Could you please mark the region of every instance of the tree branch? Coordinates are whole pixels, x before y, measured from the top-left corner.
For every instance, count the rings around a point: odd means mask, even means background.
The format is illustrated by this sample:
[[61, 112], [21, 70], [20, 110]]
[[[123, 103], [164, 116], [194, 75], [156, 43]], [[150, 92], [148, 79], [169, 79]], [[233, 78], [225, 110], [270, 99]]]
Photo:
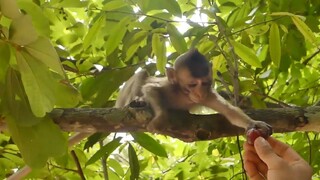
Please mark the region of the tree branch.
[[[64, 131], [75, 132], [83, 132], [87, 133], [98, 132], [146, 132], [146, 126], [153, 116], [150, 108], [146, 107], [137, 109], [129, 108], [94, 108], [84, 109], [80, 108], [68, 109], [56, 109], [50, 114], [56, 124], [58, 124]], [[216, 139], [222, 137], [233, 136], [244, 133], [244, 130], [230, 124], [228, 120], [223, 116], [219, 114], [207, 115], [197, 115], [182, 111], [171, 111], [169, 115], [170, 119], [170, 124], [167, 129], [157, 133], [177, 138], [187, 142], [202, 140]], [[299, 108], [275, 108], [251, 110], [244, 111], [253, 119], [264, 121], [273, 126], [275, 132], [311, 131], [315, 131], [320, 132], [320, 106], [314, 106], [303, 109]]]

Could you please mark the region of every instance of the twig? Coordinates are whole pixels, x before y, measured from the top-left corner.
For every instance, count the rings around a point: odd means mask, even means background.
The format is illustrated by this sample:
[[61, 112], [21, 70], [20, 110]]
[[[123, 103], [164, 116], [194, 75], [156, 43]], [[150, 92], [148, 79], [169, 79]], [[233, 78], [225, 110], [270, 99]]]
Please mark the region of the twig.
[[[105, 180], [109, 180], [108, 174], [107, 159], [106, 155], [103, 155], [101, 159], [102, 169], [104, 177]], [[100, 140], [99, 142], [100, 148], [102, 148], [104, 144], [103, 145], [103, 140]]]
[[[243, 172], [245, 172], [244, 164], [243, 161], [243, 157], [241, 153], [241, 149], [242, 149], [240, 145], [239, 133], [236, 137], [238, 149], [239, 151], [239, 155], [241, 160], [241, 164]], [[243, 179], [247, 180], [247, 175], [246, 177], [245, 173], [242, 173], [242, 177], [245, 177], [241, 179]]]
[[74, 150], [70, 150], [72, 151], [70, 152], [74, 160], [77, 167], [77, 171], [81, 179], [82, 180], [86, 180], [85, 176], [84, 175], [83, 171], [78, 158]]
[[[220, 21], [216, 13], [216, 12], [213, 11], [213, 15], [215, 19], [219, 30], [223, 36], [224, 36], [227, 43], [229, 45], [231, 54], [234, 61], [234, 66], [233, 70], [232, 75], [234, 90], [234, 105], [238, 105], [237, 104], [239, 100], [239, 92], [240, 87], [239, 84], [239, 80], [238, 75], [239, 77], [238, 70], [238, 58], [234, 50], [234, 48], [230, 41], [228, 36], [227, 36], [225, 28], [221, 22]], [[215, 6], [215, 2], [211, 2], [212, 4], [210, 5]]]
[[259, 22], [255, 24], [253, 24], [249, 26], [234, 32], [230, 33], [229, 37], [230, 36], [231, 36], [242, 32], [253, 27], [263, 24], [270, 22], [276, 21], [286, 16], [280, 16], [282, 17], [274, 18], [274, 19], [261, 22]]
[[285, 107], [293, 107], [291, 106], [290, 105], [283, 102], [272, 97], [265, 94], [259, 93], [261, 92], [253, 91], [249, 91], [253, 94], [258, 95], [262, 97], [267, 98], [279, 104], [280, 106]]
[[268, 88], [268, 93], [267, 91], [266, 95], [269, 95], [276, 82], [277, 82], [278, 76], [277, 76], [272, 83]]
[[312, 58], [316, 56], [316, 55], [320, 53], [320, 48], [317, 48], [319, 49], [315, 52], [309, 57], [302, 62], [303, 65], [307, 65]]
[[305, 134], [307, 138], [309, 146], [309, 164], [311, 164], [312, 156], [312, 145], [308, 132], [305, 132]]
[[76, 173], [79, 171], [72, 169], [63, 167], [55, 165], [51, 163], [49, 163], [47, 164], [55, 168], [67, 171], [70, 171]]

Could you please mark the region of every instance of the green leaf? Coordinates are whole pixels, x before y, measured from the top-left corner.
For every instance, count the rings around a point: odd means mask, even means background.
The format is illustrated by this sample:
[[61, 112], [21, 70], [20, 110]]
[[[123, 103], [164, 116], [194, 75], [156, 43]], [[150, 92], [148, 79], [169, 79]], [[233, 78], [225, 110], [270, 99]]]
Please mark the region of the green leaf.
[[118, 46], [122, 40], [127, 30], [127, 24], [130, 22], [131, 18], [129, 17], [127, 17], [123, 19], [111, 30], [110, 34], [106, 43], [106, 56], [110, 55]]
[[[24, 164], [24, 163], [21, 157], [18, 156], [20, 155], [17, 155], [9, 153], [2, 153], [2, 156], [6, 158], [12, 162], [16, 163], [17, 164]], [[4, 151], [6, 151], [5, 149]]]
[[181, 17], [182, 14], [179, 3], [177, 1], [173, 0], [139, 0], [138, 3], [141, 8], [143, 12], [147, 12], [153, 10], [161, 10], [166, 9], [169, 13], [174, 15], [177, 16]]
[[109, 167], [111, 167], [118, 175], [123, 176], [124, 176], [124, 168], [122, 166], [121, 162], [120, 162], [117, 160], [110, 158], [109, 157], [107, 164], [108, 162]]
[[29, 127], [23, 127], [16, 124], [15, 120], [9, 116], [7, 116], [6, 119], [7, 124], [14, 141], [17, 145], [20, 151], [23, 158], [28, 165], [33, 168], [39, 168], [43, 167], [46, 163], [49, 157], [55, 157], [60, 156], [67, 152], [67, 143], [66, 139], [62, 134], [59, 128], [55, 125], [51, 119], [45, 118], [37, 124], [33, 126]]
[[291, 16], [292, 20], [298, 29], [308, 41], [314, 45], [318, 45], [317, 40], [314, 33], [312, 31], [298, 16]]
[[277, 24], [275, 23], [271, 23], [270, 31], [269, 36], [269, 44], [270, 56], [273, 63], [279, 68], [281, 59], [281, 44], [280, 39], [279, 28]]
[[147, 31], [141, 31], [134, 34], [134, 36], [129, 40], [128, 44], [130, 44], [129, 47], [126, 52], [126, 57], [125, 61], [128, 61], [134, 54], [140, 46], [144, 40], [146, 40], [148, 33]]
[[181, 54], [187, 51], [187, 44], [184, 38], [174, 25], [170, 24], [167, 25], [167, 30], [169, 34], [171, 42], [173, 46], [179, 54]]
[[10, 41], [22, 46], [24, 46], [33, 42], [38, 39], [38, 34], [33, 26], [31, 18], [29, 15], [23, 15], [18, 18], [15, 19], [14, 18], [10, 27], [10, 38], [9, 36]]
[[262, 46], [261, 46], [258, 48], [257, 55], [261, 63], [262, 62], [266, 59], [268, 53], [269, 45], [267, 44]]
[[54, 89], [52, 89], [55, 99], [55, 104], [57, 107], [70, 108], [74, 107], [79, 103], [82, 98], [78, 90], [74, 87], [68, 83], [64, 83], [55, 81], [53, 81]]
[[50, 36], [50, 26], [49, 21], [46, 16], [43, 12], [41, 8], [32, 1], [26, 0], [18, 0], [18, 4], [20, 8], [24, 10], [29, 15], [32, 17], [32, 22], [38, 33], [43, 36], [48, 37]]
[[101, 140], [103, 140], [111, 133], [94, 133], [94, 134], [87, 138], [87, 142], [85, 144], [83, 149], [85, 150], [89, 150], [90, 147], [94, 147], [92, 146]]
[[10, 49], [8, 45], [8, 44], [1, 40], [0, 41], [0, 82], [3, 82], [7, 71], [8, 66], [9, 68], [10, 53]]
[[89, 30], [83, 41], [83, 48], [86, 49], [92, 44], [94, 44], [95, 40], [96, 40], [97, 34], [103, 26], [105, 21], [105, 16], [103, 15], [101, 15], [93, 24], [91, 28]]
[[29, 127], [35, 125], [40, 122], [43, 118], [37, 118], [32, 112], [30, 106], [23, 88], [21, 80], [17, 71], [16, 71], [11, 68], [9, 68], [7, 72], [5, 85], [4, 92], [3, 105], [4, 103], [5, 110], [9, 115], [10, 113], [12, 117], [19, 126], [27, 126]]
[[83, 0], [62, 0], [64, 1], [60, 1], [60, 3], [59, 7], [70, 8], [86, 8], [88, 7], [89, 1]]
[[165, 70], [166, 62], [166, 52], [165, 41], [162, 36], [161, 36], [158, 34], [153, 34], [152, 39], [152, 46], [153, 52], [157, 58], [157, 68], [160, 72], [160, 73], [164, 74]]
[[54, 88], [53, 83], [54, 79], [52, 78], [51, 73], [46, 67], [27, 53], [23, 51], [17, 51], [16, 56], [17, 62], [26, 94], [27, 94], [30, 105], [33, 113], [38, 117], [42, 117], [48, 112], [52, 110], [55, 103], [54, 100], [53, 92], [52, 92]]
[[120, 141], [121, 139], [121, 137], [119, 137], [115, 139], [105, 145], [98, 150], [86, 163], [86, 167], [87, 166], [95, 162], [100, 159], [100, 158], [104, 156], [108, 157], [115, 149], [121, 145]]
[[261, 63], [255, 53], [251, 49], [244, 45], [235, 41], [231, 41], [231, 43], [233, 46], [236, 54], [244, 61], [250, 65], [255, 67], [260, 68], [262, 67]]
[[10, 0], [0, 0], [0, 12], [5, 16], [9, 18], [13, 19], [17, 18], [22, 15], [20, 12], [17, 4], [16, 1]]
[[[98, 76], [85, 79], [81, 84], [80, 89], [82, 95], [85, 101], [86, 100], [92, 100], [93, 107], [101, 107], [109, 98], [116, 90], [118, 90], [120, 85], [125, 81], [129, 79], [132, 75], [136, 69], [137, 68], [132, 66], [127, 68], [126, 68], [107, 71], [101, 72]], [[107, 87], [106, 84], [110, 84]]]
[[128, 5], [125, 1], [121, 0], [114, 0], [112, 1], [111, 1], [105, 4], [103, 8], [101, 9], [104, 11], [109, 11], [121, 8]]
[[49, 40], [49, 39], [42, 37], [40, 37], [35, 41], [25, 46], [25, 50], [34, 58], [40, 61], [44, 64], [49, 68], [50, 68], [54, 71], [60, 75], [64, 78], [65, 76], [59, 57], [56, 51], [53, 46]]
[[168, 157], [167, 153], [163, 147], [155, 140], [150, 136], [144, 133], [131, 133], [131, 134], [137, 143], [149, 151], [158, 156], [163, 157]]
[[134, 149], [130, 143], [129, 144], [128, 151], [129, 159], [130, 169], [131, 173], [130, 180], [134, 180], [139, 179], [140, 169], [140, 167], [137, 155]]
[[271, 14], [271, 15], [278, 16], [290, 16], [292, 20], [296, 26], [298, 30], [302, 33], [305, 38], [306, 39], [311, 43], [314, 45], [318, 45], [317, 40], [314, 33], [312, 31], [303, 21], [302, 19], [305, 19], [305, 17], [296, 15], [288, 12], [276, 12]]

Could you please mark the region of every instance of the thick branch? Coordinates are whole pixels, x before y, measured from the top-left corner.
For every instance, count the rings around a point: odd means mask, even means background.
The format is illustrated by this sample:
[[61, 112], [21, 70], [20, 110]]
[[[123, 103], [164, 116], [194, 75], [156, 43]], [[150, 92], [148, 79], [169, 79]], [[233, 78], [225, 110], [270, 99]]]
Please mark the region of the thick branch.
[[[71, 109], [56, 109], [50, 114], [56, 124], [58, 124], [64, 131], [77, 132], [138, 132], [148, 131], [146, 129], [147, 124], [152, 118], [152, 111], [148, 107], [137, 109], [127, 108], [120, 109], [112, 108], [101, 108], [83, 109], [79, 108]], [[191, 141], [213, 139], [221, 137], [232, 136], [239, 134], [243, 134], [244, 130], [234, 126], [229, 123], [226, 118], [219, 114], [207, 115], [192, 115], [187, 112], [175, 111], [170, 113], [170, 124], [167, 129], [157, 133], [171, 136], [186, 141]], [[253, 119], [264, 121], [272, 125], [275, 132], [309, 131], [315, 131], [320, 132], [320, 107], [318, 106], [303, 109], [293, 108], [274, 108], [255, 110], [250, 110], [244, 111]]]

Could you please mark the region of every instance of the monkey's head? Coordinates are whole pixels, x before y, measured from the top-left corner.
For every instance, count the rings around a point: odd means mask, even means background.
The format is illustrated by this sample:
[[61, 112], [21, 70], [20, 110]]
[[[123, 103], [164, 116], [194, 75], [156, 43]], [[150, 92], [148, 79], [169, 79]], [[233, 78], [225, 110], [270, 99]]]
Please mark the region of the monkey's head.
[[181, 91], [189, 97], [189, 99], [195, 103], [201, 103], [207, 96], [210, 91], [212, 83], [212, 69], [211, 71], [212, 66], [205, 57], [205, 56], [199, 53], [197, 49], [193, 49], [178, 57], [175, 62], [174, 68], [167, 68], [166, 74], [170, 83], [178, 86], [180, 91]]

